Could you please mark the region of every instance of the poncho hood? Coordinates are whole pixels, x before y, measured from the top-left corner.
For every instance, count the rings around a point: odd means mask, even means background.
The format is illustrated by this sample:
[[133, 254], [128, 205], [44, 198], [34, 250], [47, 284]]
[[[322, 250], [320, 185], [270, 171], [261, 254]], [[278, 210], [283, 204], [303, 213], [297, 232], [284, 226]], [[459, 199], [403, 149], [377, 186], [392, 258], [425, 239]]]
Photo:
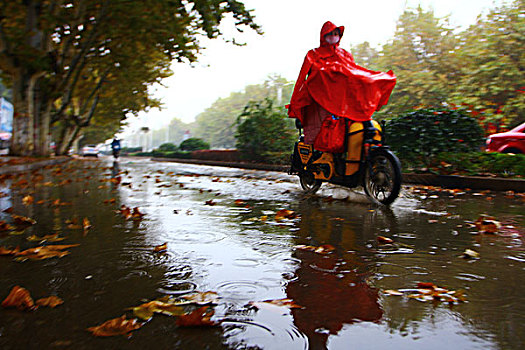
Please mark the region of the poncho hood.
[[329, 21], [323, 24], [320, 35], [320, 46], [309, 51], [305, 58], [291, 98], [288, 113], [290, 117], [297, 118], [303, 121], [304, 113], [304, 108], [316, 102], [330, 113], [340, 117], [344, 117], [356, 121], [363, 121], [370, 120], [374, 112], [387, 103], [396, 82], [396, 77], [392, 71], [385, 73], [367, 69], [356, 64], [351, 54], [345, 50], [339, 47], [339, 43], [331, 45], [326, 42], [325, 35], [338, 27], [342, 36], [345, 27], [339, 27]]

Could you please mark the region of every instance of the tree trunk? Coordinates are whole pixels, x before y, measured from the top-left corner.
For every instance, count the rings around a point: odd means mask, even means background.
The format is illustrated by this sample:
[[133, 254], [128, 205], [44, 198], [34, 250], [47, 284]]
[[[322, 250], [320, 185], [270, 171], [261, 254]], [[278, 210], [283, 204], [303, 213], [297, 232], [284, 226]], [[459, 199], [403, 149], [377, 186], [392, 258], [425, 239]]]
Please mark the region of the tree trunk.
[[27, 97], [28, 87], [30, 84], [30, 76], [23, 68], [19, 68], [13, 80], [13, 105], [14, 109], [12, 138], [10, 148], [10, 155], [19, 156], [31, 156], [34, 148], [32, 131], [33, 119], [30, 113], [29, 107], [27, 103]]

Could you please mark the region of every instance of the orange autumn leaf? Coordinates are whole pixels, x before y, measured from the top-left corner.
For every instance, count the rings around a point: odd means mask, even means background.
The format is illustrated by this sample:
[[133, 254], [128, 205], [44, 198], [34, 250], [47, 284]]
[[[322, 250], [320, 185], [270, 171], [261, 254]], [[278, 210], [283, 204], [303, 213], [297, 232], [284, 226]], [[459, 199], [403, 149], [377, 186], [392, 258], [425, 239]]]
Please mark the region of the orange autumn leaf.
[[8, 231], [14, 229], [14, 227], [8, 224], [4, 221], [0, 221], [0, 231]]
[[33, 219], [26, 217], [13, 214], [12, 215], [12, 216], [16, 225], [32, 225], [36, 224], [36, 221]]
[[121, 316], [121, 317], [109, 320], [97, 326], [87, 328], [88, 331], [92, 332], [93, 335], [98, 336], [105, 336], [128, 335], [132, 331], [139, 329], [143, 324], [134, 319], [127, 320], [125, 315]]
[[182, 315], [177, 318], [176, 323], [178, 326], [187, 327], [212, 326], [217, 326], [220, 322], [212, 321], [211, 318], [215, 312], [207, 306], [202, 306], [204, 307], [199, 308], [188, 314]]
[[163, 252], [167, 251], [167, 242], [164, 242], [166, 243], [156, 246], [155, 245], [154, 252]]
[[391, 244], [395, 242], [390, 238], [382, 236], [378, 236], [377, 239], [378, 243], [381, 244]]
[[29, 241], [34, 241], [41, 242], [45, 241], [52, 242], [56, 242], [61, 241], [65, 239], [65, 237], [57, 237], [60, 235], [57, 233], [55, 234], [51, 234], [40, 237], [35, 235], [32, 235], [26, 238]]
[[0, 247], [0, 256], [4, 255], [16, 255], [19, 251], [19, 247], [13, 248]]
[[206, 292], [196, 292], [189, 295], [186, 295], [181, 298], [183, 298], [188, 301], [188, 302], [193, 303], [200, 305], [213, 304], [218, 304], [219, 297], [217, 293], [212, 291], [208, 291]]
[[27, 206], [32, 204], [34, 202], [34, 198], [30, 195], [25, 196], [22, 200], [23, 204]]
[[417, 285], [418, 288], [423, 289], [435, 289], [437, 288], [435, 284], [430, 282], [418, 282]]
[[138, 207], [134, 207], [131, 216], [133, 220], [141, 220], [145, 214], [141, 212], [140, 211]]
[[301, 250], [310, 251], [312, 251], [319, 254], [327, 254], [335, 250], [335, 247], [329, 244], [325, 244], [317, 247], [313, 246], [302, 245], [298, 245], [294, 248]]
[[92, 226], [89, 221], [88, 218], [84, 218], [83, 221], [83, 229], [84, 231], [88, 231]]
[[238, 199], [236, 200], [235, 201], [235, 205], [245, 205], [245, 201], [241, 200], [242, 199]]
[[29, 292], [24, 288], [19, 286], [14, 286], [11, 291], [7, 297], [2, 303], [1, 306], [5, 308], [11, 307], [15, 307], [20, 310], [33, 310], [37, 308], [34, 303], [31, 297]]
[[51, 296], [43, 298], [37, 300], [36, 303], [36, 305], [41, 306], [54, 308], [59, 305], [63, 304], [63, 300], [60, 298], [56, 296]]
[[265, 304], [269, 304], [277, 306], [289, 308], [289, 309], [296, 308], [303, 308], [303, 307], [295, 303], [295, 301], [291, 299], [285, 298], [282, 299], [266, 300], [259, 302], [255, 302], [249, 303], [254, 306], [259, 307]]
[[498, 232], [501, 226], [500, 222], [496, 220], [492, 217], [484, 215], [483, 215], [478, 218], [478, 220], [474, 223], [479, 232], [483, 233], [487, 233], [494, 234]]
[[291, 210], [282, 209], [277, 212], [275, 216], [275, 220], [279, 221], [285, 219], [292, 219], [296, 217], [297, 216], [295, 212]]

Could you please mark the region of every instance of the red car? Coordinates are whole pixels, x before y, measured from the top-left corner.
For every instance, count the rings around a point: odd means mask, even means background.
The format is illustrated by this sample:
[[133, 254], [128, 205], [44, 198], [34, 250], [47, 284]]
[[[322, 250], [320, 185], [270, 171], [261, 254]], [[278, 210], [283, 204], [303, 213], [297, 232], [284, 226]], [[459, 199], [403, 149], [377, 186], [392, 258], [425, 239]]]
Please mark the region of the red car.
[[525, 154], [525, 123], [518, 126], [507, 132], [499, 133], [491, 135], [487, 138], [486, 145], [486, 150], [490, 152], [512, 153], [517, 154]]

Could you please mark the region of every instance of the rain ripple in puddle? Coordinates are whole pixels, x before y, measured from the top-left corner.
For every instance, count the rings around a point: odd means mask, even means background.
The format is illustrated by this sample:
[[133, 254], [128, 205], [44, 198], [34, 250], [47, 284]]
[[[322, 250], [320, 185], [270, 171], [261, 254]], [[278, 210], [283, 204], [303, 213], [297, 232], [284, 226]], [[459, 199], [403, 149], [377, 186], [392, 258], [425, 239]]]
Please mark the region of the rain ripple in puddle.
[[226, 236], [223, 234], [218, 232], [204, 231], [189, 232], [187, 231], [173, 231], [169, 233], [169, 237], [176, 238], [176, 243], [190, 244], [194, 243], [198, 244], [207, 243], [212, 243], [217, 242], [223, 240]]
[[193, 282], [182, 280], [172, 280], [166, 281], [161, 282], [162, 286], [156, 289], [160, 293], [170, 295], [180, 294], [184, 294], [192, 292], [197, 289], [197, 284]]
[[216, 289], [218, 293], [226, 299], [228, 299], [239, 302], [246, 302], [259, 300], [261, 296], [265, 294], [269, 287], [259, 282], [249, 281], [229, 281], [218, 285]]

